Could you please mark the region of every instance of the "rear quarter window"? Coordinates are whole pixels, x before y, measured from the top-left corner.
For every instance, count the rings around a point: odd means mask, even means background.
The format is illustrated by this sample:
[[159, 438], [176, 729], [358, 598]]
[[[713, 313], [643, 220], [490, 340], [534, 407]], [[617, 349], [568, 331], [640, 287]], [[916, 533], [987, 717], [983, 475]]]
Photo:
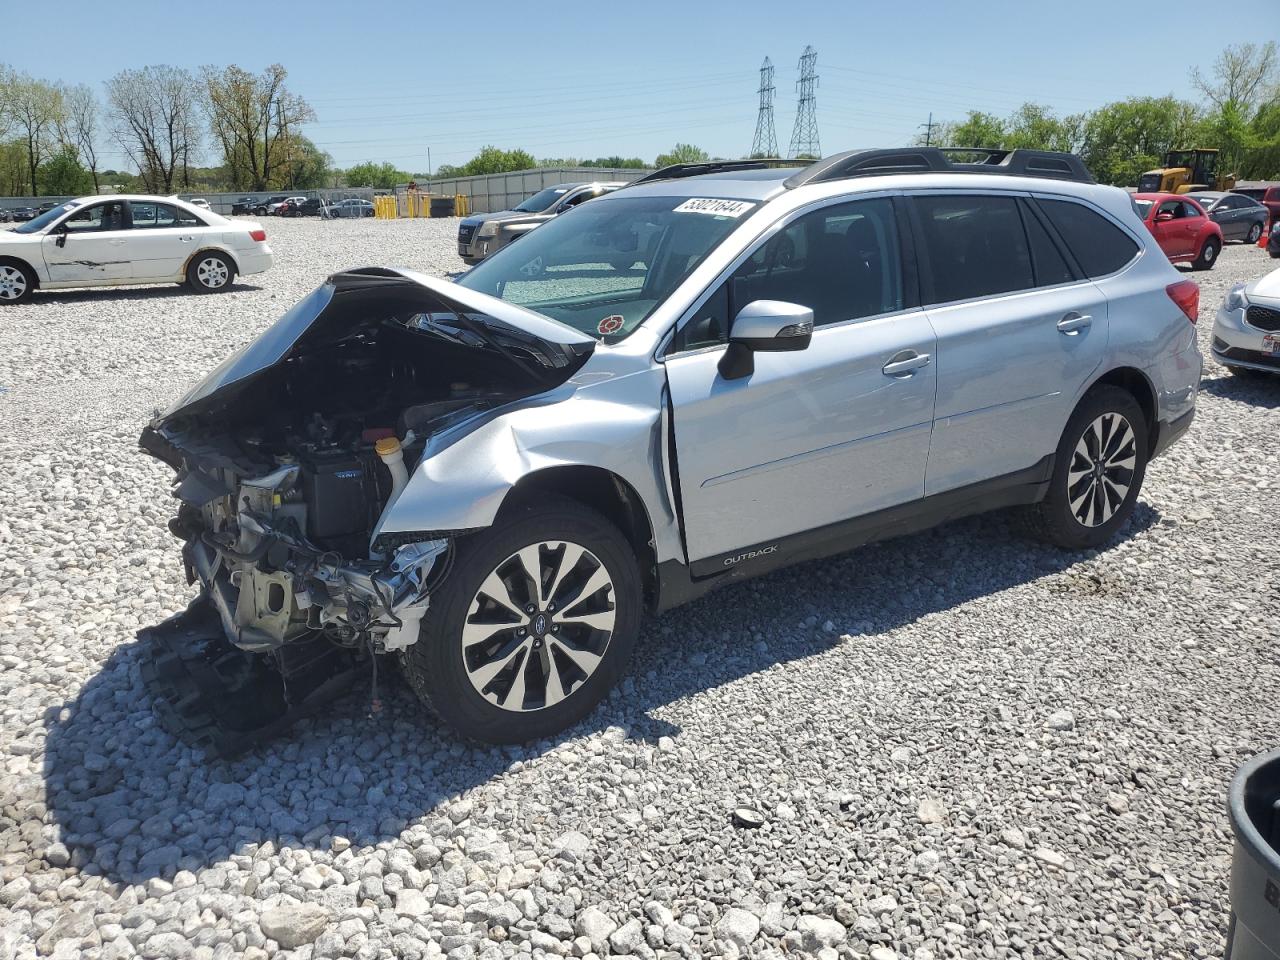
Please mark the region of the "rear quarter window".
[[1064, 241], [1087, 276], [1094, 278], [1114, 273], [1132, 261], [1139, 251], [1138, 244], [1117, 226], [1084, 205], [1070, 201], [1039, 198], [1037, 202]]

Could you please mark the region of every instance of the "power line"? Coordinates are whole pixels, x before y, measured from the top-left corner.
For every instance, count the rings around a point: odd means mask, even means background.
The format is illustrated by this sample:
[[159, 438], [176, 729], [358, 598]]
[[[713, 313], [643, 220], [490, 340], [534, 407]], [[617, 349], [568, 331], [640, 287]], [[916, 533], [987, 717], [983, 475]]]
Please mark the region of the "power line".
[[807, 156], [817, 157], [821, 155], [820, 144], [816, 116], [816, 88], [818, 84], [818, 78], [816, 74], [816, 50], [809, 44], [804, 50], [799, 62], [800, 78], [797, 84], [799, 95], [796, 118], [788, 155], [793, 158]]
[[749, 156], [774, 157], [778, 155], [778, 148], [774, 120], [774, 104], [775, 88], [773, 80], [774, 76], [774, 68], [770, 59], [766, 57], [760, 70], [759, 104], [756, 128]]

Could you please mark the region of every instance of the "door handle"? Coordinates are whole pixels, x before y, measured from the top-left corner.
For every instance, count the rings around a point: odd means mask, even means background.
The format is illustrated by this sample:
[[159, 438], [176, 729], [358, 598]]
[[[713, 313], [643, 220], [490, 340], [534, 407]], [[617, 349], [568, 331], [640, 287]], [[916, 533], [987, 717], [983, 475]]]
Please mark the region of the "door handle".
[[192, 241], [194, 239], [193, 236], [187, 235], [188, 236], [183, 236], [179, 238], [181, 242], [187, 243]]
[[1071, 336], [1075, 336], [1082, 330], [1091, 326], [1092, 320], [1091, 316], [1070, 312], [1055, 324], [1061, 333]]
[[907, 350], [897, 354], [883, 366], [882, 371], [887, 376], [902, 379], [912, 376], [914, 372], [924, 367], [930, 363], [932, 357], [928, 354], [922, 354]]
[[123, 239], [112, 239], [109, 243], [113, 246], [120, 246], [124, 245], [126, 241]]

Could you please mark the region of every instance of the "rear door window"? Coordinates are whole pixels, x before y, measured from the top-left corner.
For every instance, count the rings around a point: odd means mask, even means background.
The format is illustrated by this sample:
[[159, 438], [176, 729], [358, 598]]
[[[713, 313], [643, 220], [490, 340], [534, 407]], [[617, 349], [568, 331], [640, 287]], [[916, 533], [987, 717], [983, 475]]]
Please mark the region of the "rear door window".
[[1022, 206], [1022, 213], [1031, 251], [1035, 281], [1036, 285], [1042, 287], [1071, 282], [1077, 278], [1056, 243], [1030, 206]]
[[1036, 285], [1029, 246], [1015, 197], [979, 195], [917, 195], [911, 199], [918, 213], [932, 287], [931, 303], [944, 303], [1030, 289]]
[[1133, 260], [1139, 252], [1139, 245], [1119, 227], [1086, 206], [1072, 201], [1038, 198], [1036, 202], [1065, 243], [1086, 275], [1092, 278], [1104, 276], [1116, 272]]

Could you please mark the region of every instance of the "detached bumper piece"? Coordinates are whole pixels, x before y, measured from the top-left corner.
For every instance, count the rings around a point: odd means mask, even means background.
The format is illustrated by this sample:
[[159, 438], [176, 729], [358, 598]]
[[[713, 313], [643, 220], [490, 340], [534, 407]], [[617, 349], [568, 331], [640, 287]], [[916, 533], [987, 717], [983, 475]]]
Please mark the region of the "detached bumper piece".
[[140, 672], [154, 696], [154, 707], [163, 727], [181, 740], [224, 758], [233, 758], [257, 744], [281, 734], [287, 728], [348, 691], [360, 672], [354, 654], [323, 639], [290, 643], [271, 655], [251, 654], [234, 647], [225, 637], [220, 616], [205, 594], [200, 596], [184, 611], [155, 626], [138, 631], [138, 637], [149, 648]]

